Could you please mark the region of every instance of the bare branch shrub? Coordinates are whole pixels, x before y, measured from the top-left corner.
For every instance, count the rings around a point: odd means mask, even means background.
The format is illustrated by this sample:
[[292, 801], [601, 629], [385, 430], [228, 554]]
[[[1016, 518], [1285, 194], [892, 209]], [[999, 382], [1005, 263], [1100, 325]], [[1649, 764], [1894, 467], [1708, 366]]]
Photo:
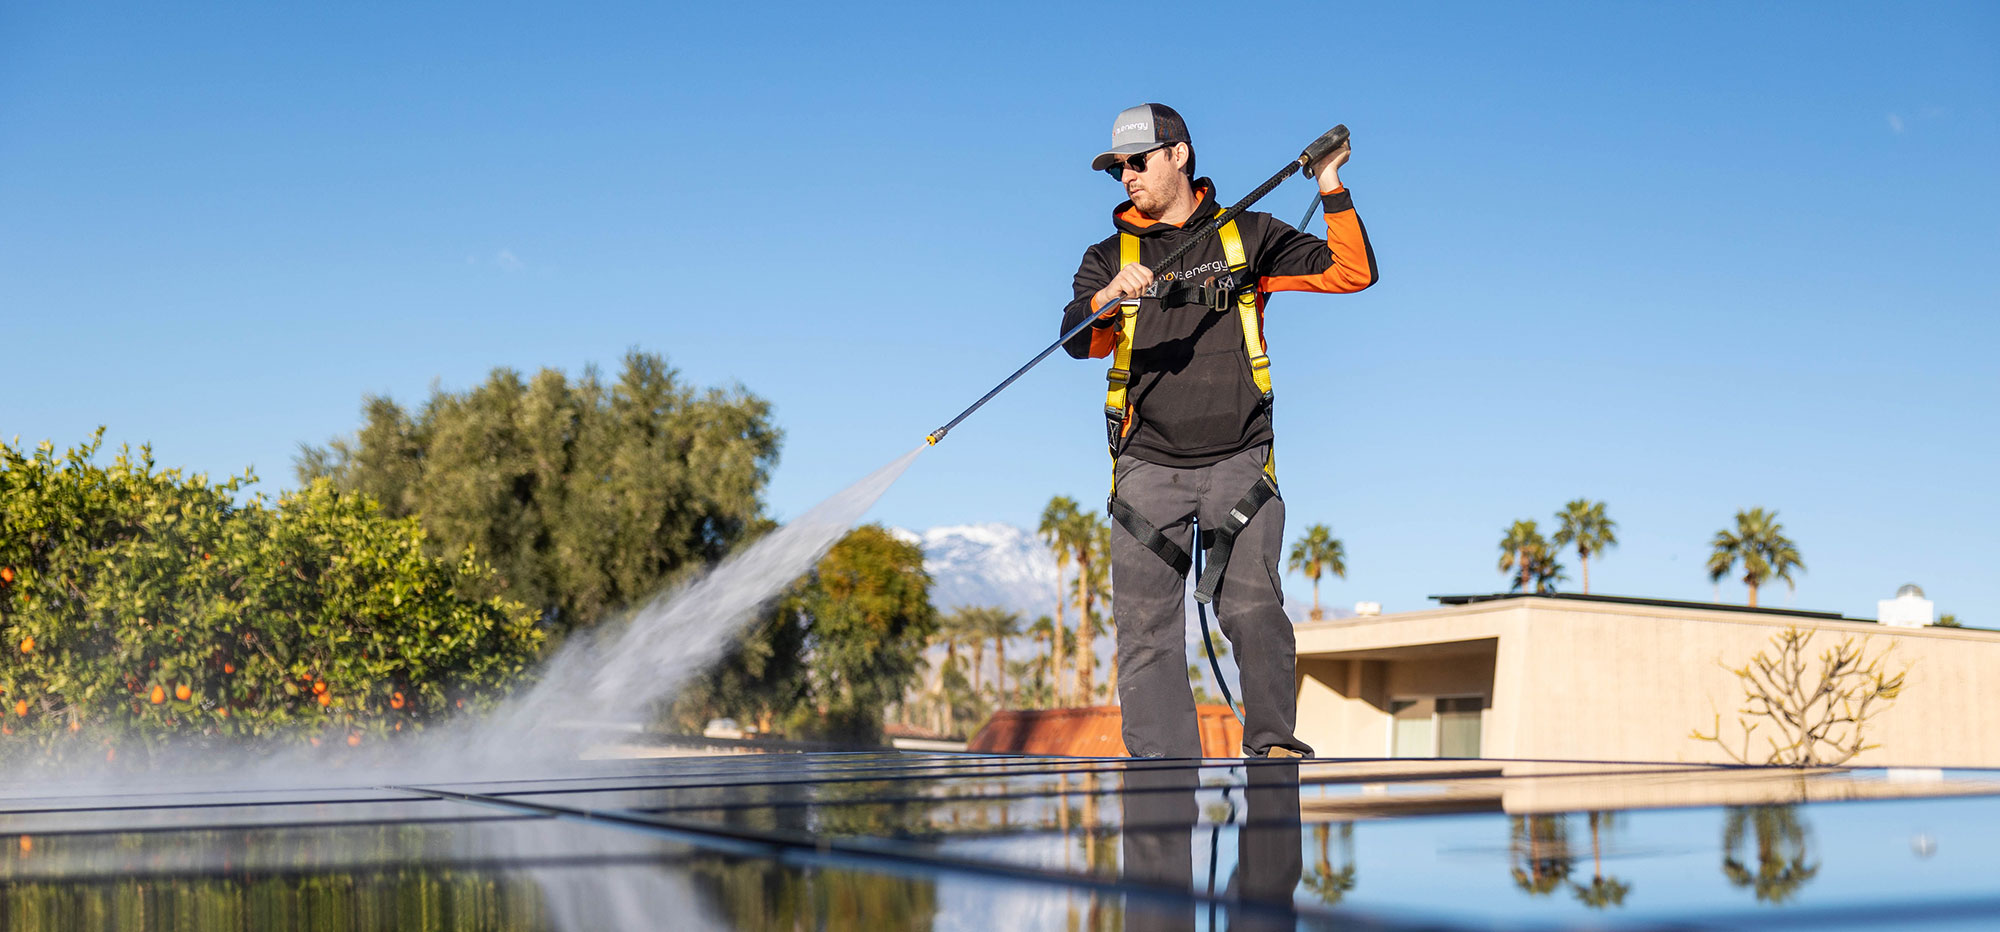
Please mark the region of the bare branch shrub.
[[[1851, 635], [1814, 656], [1810, 646], [1817, 632], [1791, 626], [1771, 638], [1771, 650], [1761, 650], [1742, 667], [1723, 666], [1737, 677], [1745, 695], [1737, 723], [1742, 732], [1740, 745], [1733, 747], [1723, 739], [1719, 712], [1709, 734], [1694, 728], [1691, 738], [1716, 743], [1732, 760], [1747, 764], [1806, 766], [1839, 765], [1878, 745], [1865, 744], [1864, 733], [1869, 722], [1898, 697], [1904, 686], [1908, 666], [1891, 671], [1888, 664], [1894, 645], [1869, 658], [1866, 638], [1859, 645]], [[1764, 750], [1752, 750], [1756, 730], [1769, 725], [1763, 737], [1769, 752], [1760, 760], [1751, 759]]]

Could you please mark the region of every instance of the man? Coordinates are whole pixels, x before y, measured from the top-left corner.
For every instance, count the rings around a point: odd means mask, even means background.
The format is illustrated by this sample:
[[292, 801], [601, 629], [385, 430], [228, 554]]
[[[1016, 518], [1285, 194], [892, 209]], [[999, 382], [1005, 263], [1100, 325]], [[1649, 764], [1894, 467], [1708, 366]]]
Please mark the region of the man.
[[1319, 182], [1327, 239], [1302, 234], [1267, 214], [1246, 211], [1155, 279], [1147, 270], [1224, 207], [1209, 179], [1195, 177], [1195, 153], [1184, 122], [1173, 109], [1153, 102], [1127, 109], [1114, 121], [1112, 146], [1091, 163], [1120, 180], [1130, 198], [1112, 212], [1117, 233], [1087, 249], [1074, 279], [1074, 299], [1065, 309], [1063, 331], [1082, 322], [1093, 307], [1106, 308], [1098, 321], [1064, 346], [1074, 358], [1112, 356], [1106, 411], [1114, 464], [1112, 554], [1120, 697], [1127, 751], [1139, 757], [1198, 757], [1200, 746], [1185, 658], [1185, 586], [1196, 521], [1209, 550], [1209, 574], [1224, 567], [1219, 582], [1205, 578], [1196, 598], [1213, 601], [1224, 633], [1236, 651], [1245, 708], [1244, 751], [1250, 756], [1303, 757], [1312, 750], [1296, 737], [1295, 641], [1282, 601], [1279, 566], [1285, 512], [1272, 463], [1271, 391], [1261, 331], [1265, 296], [1276, 291], [1356, 293], [1378, 278], [1368, 238], [1336, 173], [1352, 152], [1345, 144], [1307, 169]]

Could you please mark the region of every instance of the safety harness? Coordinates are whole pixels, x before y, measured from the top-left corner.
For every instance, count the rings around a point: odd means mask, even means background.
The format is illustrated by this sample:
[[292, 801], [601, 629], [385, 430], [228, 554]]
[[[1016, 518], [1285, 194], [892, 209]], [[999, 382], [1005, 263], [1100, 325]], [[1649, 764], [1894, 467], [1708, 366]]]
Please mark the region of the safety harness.
[[[1190, 554], [1117, 496], [1115, 463], [1125, 446], [1136, 422], [1129, 392], [1139, 301], [1130, 298], [1119, 305], [1123, 337], [1116, 341], [1107, 378], [1106, 418], [1108, 446], [1115, 466], [1108, 505], [1111, 516], [1145, 547], [1153, 552], [1184, 578], [1193, 564]], [[1160, 295], [1161, 299], [1193, 293], [1195, 301], [1219, 310], [1235, 305], [1254, 384], [1261, 394], [1261, 405], [1268, 411], [1273, 399], [1268, 357], [1263, 340], [1258, 295], [1237, 225], [1233, 220], [1221, 227], [1217, 234], [1224, 250], [1227, 274], [1221, 285], [1215, 277], [1196, 285], [1176, 284]], [[1263, 505], [1278, 496], [1274, 455], [1267, 455], [1262, 475], [1229, 512], [1221, 527], [1201, 530], [1198, 546], [1207, 552], [1194, 598], [1204, 605], [1212, 603], [1226, 569], [1234, 541]], [[1120, 233], [1120, 268], [1139, 262], [1140, 240], [1130, 233]]]

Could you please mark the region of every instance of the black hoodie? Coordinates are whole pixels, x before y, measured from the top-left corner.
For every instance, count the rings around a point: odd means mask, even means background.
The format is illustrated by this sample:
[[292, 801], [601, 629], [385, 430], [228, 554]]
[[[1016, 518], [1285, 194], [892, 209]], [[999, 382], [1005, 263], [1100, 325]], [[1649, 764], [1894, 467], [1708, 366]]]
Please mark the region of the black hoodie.
[[[1185, 287], [1218, 275], [1228, 285], [1222, 240], [1217, 235], [1183, 256], [1174, 270], [1162, 270], [1138, 311], [1129, 396], [1131, 425], [1124, 452], [1145, 461], [1180, 467], [1205, 466], [1272, 440], [1270, 413], [1254, 384], [1236, 308], [1219, 310], [1197, 303]], [[1378, 278], [1372, 248], [1345, 188], [1322, 196], [1328, 239], [1307, 235], [1265, 213], [1245, 211], [1235, 221], [1257, 286], [1260, 321], [1266, 295], [1277, 290], [1351, 294], [1372, 285]], [[1205, 178], [1193, 182], [1199, 205], [1182, 226], [1145, 219], [1128, 200], [1114, 210], [1114, 227], [1139, 238], [1141, 263], [1151, 266], [1219, 211], [1212, 183]], [[1120, 237], [1116, 234], [1087, 248], [1074, 279], [1074, 300], [1066, 306], [1061, 333], [1078, 324], [1090, 313], [1090, 299], [1110, 282], [1119, 265]], [[1110, 356], [1123, 324], [1115, 317], [1074, 337], [1064, 348], [1075, 358]]]

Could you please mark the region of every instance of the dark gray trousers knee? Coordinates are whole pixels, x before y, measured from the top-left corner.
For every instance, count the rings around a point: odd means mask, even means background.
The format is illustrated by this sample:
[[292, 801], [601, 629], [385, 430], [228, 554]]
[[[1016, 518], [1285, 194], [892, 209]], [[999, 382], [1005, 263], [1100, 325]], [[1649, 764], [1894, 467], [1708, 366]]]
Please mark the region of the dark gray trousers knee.
[[[1199, 757], [1200, 747], [1186, 651], [1187, 581], [1116, 522], [1112, 522], [1113, 611], [1117, 627], [1117, 657], [1124, 737], [1129, 754], [1141, 757]], [[1238, 661], [1245, 721], [1244, 752], [1259, 757], [1274, 745], [1311, 753], [1296, 736], [1295, 640], [1290, 619], [1284, 612], [1279, 570], [1285, 512], [1283, 500], [1274, 498], [1261, 508], [1238, 537], [1213, 609]], [[1260, 477], [1269, 448], [1257, 448], [1205, 467], [1177, 468], [1121, 456], [1115, 465], [1117, 495], [1183, 549], [1193, 552], [1195, 520], [1208, 528], [1222, 528], [1224, 517]]]

